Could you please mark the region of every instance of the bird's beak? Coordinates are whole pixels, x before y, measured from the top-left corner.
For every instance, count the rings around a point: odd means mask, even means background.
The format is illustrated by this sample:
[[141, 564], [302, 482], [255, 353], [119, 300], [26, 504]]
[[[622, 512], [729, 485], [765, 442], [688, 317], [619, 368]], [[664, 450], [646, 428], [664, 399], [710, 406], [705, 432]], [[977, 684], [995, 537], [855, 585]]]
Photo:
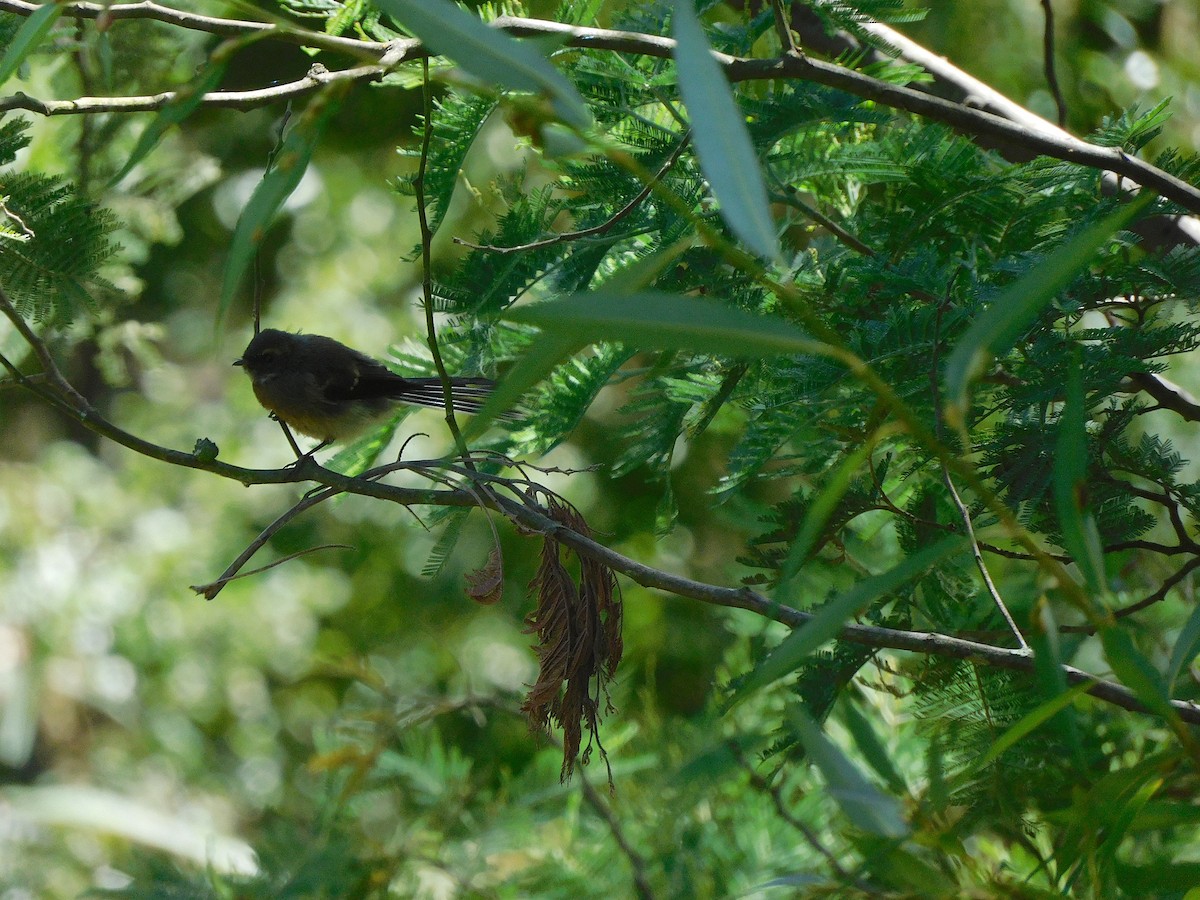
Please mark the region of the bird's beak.
[[232, 365], [237, 366], [243, 366], [243, 359], [239, 358], [234, 361], [233, 361]]

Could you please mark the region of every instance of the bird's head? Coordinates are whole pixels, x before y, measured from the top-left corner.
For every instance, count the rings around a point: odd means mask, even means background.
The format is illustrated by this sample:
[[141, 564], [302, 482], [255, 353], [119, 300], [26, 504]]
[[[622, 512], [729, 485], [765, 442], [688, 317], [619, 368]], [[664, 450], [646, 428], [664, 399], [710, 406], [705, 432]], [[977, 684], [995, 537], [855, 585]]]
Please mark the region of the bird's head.
[[257, 334], [248, 345], [240, 358], [234, 361], [233, 365], [243, 367], [252, 380], [267, 377], [288, 369], [299, 349], [299, 335], [275, 329], [266, 329]]

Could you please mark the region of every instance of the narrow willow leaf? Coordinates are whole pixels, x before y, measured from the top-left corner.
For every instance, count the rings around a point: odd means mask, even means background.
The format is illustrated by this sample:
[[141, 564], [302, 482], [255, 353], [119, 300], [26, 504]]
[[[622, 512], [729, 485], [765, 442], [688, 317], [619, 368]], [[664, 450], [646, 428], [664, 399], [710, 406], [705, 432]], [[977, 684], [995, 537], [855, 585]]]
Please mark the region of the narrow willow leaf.
[[24, 60], [39, 47], [63, 11], [63, 4], [55, 2], [42, 5], [26, 18], [7, 47], [0, 61], [0, 86], [14, 75]]
[[967, 416], [969, 386], [994, 356], [1006, 352], [1035, 320], [1043, 308], [1086, 267], [1094, 255], [1112, 235], [1127, 224], [1155, 199], [1155, 194], [1145, 191], [1141, 195], [1103, 220], [1084, 229], [1048, 256], [1032, 270], [1003, 292], [972, 325], [958, 342], [947, 363], [945, 378], [947, 396], [946, 417], [957, 428], [963, 427]]
[[496, 84], [510, 89], [548, 95], [552, 101], [555, 112], [562, 121], [581, 129], [591, 126], [591, 117], [584, 100], [571, 83], [546, 59], [530, 46], [484, 24], [480, 19], [447, 0], [374, 0], [375, 5], [399, 21], [433, 51], [454, 61], [466, 71], [487, 84]]
[[390, 417], [340, 450], [325, 464], [328, 469], [355, 478], [367, 470], [392, 439], [400, 423], [413, 412], [413, 408], [400, 406]]
[[537, 325], [547, 332], [577, 341], [580, 346], [599, 341], [618, 341], [640, 348], [686, 349], [729, 357], [753, 357], [800, 354], [830, 355], [830, 348], [782, 319], [748, 312], [711, 300], [647, 291], [624, 294], [601, 289], [594, 292], [508, 310], [503, 314], [506, 319]]
[[780, 254], [778, 236], [771, 215], [760, 163], [753, 146], [745, 121], [722, 69], [714, 58], [694, 8], [694, 0], [677, 0], [673, 20], [674, 50], [679, 80], [679, 89], [691, 119], [691, 133], [701, 168], [720, 207], [721, 215], [735, 235], [748, 247], [760, 256], [775, 260]]
[[670, 245], [638, 258], [612, 273], [603, 283], [605, 291], [622, 292], [630, 292], [644, 289], [661, 275], [684, 253], [695, 245], [696, 241], [694, 235], [687, 235]]
[[1101, 629], [1100, 635], [1106, 658], [1114, 674], [1147, 708], [1172, 722], [1177, 722], [1179, 716], [1168, 701], [1167, 686], [1162, 676], [1151, 663], [1134, 645], [1128, 633], [1119, 627], [1111, 626]]
[[908, 786], [896, 767], [886, 747], [879, 737], [868, 716], [863, 713], [854, 702], [843, 703], [843, 721], [860, 753], [873, 770], [894, 794], [901, 795], [909, 793]]
[[1148, 778], [1124, 804], [1110, 826], [1104, 830], [1105, 837], [1096, 854], [1101, 865], [1108, 867], [1115, 861], [1117, 852], [1135, 818], [1162, 787], [1165, 780], [1160, 776]]
[[1087, 477], [1087, 437], [1080, 355], [1077, 347], [1068, 374], [1066, 400], [1058, 425], [1058, 435], [1054, 468], [1054, 492], [1057, 512], [1065, 546], [1083, 573], [1086, 585], [1094, 597], [1105, 590], [1104, 556], [1101, 539], [1094, 519], [1087, 507], [1086, 497]]
[[271, 221], [303, 177], [324, 127], [350, 88], [350, 81], [340, 81], [328, 85], [311, 101], [287, 136], [273, 164], [256, 187], [239, 219], [231, 241], [218, 312], [218, 322], [225, 316], [243, 276], [250, 265]]
[[1182, 671], [1192, 663], [1200, 649], [1200, 605], [1196, 605], [1176, 640], [1168, 667], [1166, 679], [1168, 691], [1173, 690], [1174, 685]]
[[800, 570], [833, 511], [850, 486], [855, 474], [869, 457], [874, 447], [874, 441], [870, 440], [854, 450], [834, 470], [823, 477], [824, 485], [810, 503], [799, 531], [790, 548], [779, 574], [780, 587], [785, 590], [789, 583]]
[[820, 608], [810, 621], [796, 629], [739, 684], [732, 698], [735, 704], [760, 688], [794, 671], [808, 656], [837, 635], [848, 620], [862, 611], [876, 600], [894, 591], [923, 573], [934, 565], [960, 551], [967, 545], [963, 536], [950, 536], [918, 552], [887, 572], [866, 579]]
[[464, 438], [470, 439], [482, 433], [491, 421], [506, 412], [515, 408], [523, 395], [552, 372], [556, 366], [580, 349], [585, 342], [566, 337], [550, 335], [535, 342], [500, 381], [484, 403], [462, 430]]
[[895, 839], [904, 837], [909, 833], [899, 802], [893, 797], [883, 793], [870, 782], [841, 750], [827, 738], [814, 720], [801, 707], [793, 707], [789, 712], [790, 723], [809, 757], [821, 772], [830, 794], [846, 816], [856, 827], [869, 834]]
[[982, 754], [956, 776], [952, 791], [962, 786], [1022, 739], [1074, 703], [1075, 699], [1089, 690], [1094, 682], [1088, 681], [1078, 684], [1065, 692], [1042, 703], [1011, 726]]
[[[1044, 595], [1035, 603], [1032, 629], [1026, 634], [1034, 654], [1034, 672], [1041, 694], [1048, 700], [1067, 692], [1069, 687], [1063, 667], [1063, 655], [1060, 645], [1060, 636], [1052, 605]], [[1051, 724], [1072, 750], [1074, 760], [1081, 772], [1087, 767], [1078, 722], [1073, 708], [1066, 707], [1053, 718]]]

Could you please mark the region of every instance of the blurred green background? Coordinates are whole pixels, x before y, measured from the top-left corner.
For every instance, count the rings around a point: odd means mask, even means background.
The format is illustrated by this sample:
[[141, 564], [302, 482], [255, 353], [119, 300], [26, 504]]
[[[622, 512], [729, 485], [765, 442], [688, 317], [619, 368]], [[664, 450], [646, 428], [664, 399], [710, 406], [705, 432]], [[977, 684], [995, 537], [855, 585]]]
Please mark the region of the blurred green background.
[[[528, 733], [518, 709], [536, 664], [523, 623], [538, 543], [500, 526], [507, 566], [504, 601], [486, 609], [465, 598], [463, 574], [485, 561], [491, 533], [478, 515], [441, 574], [419, 575], [438, 537], [394, 506], [349, 497], [320, 507], [281, 532], [260, 555], [263, 562], [319, 544], [345, 544], [232, 583], [211, 603], [187, 587], [209, 581], [300, 494], [295, 486], [253, 488], [163, 465], [95, 439], [18, 390], [0, 394], [0, 900], [76, 895], [90, 887], [113, 887], [222, 852], [235, 870], [248, 859], [242, 840], [302, 867], [349, 865], [339, 841], [362, 840], [394, 863], [392, 890], [405, 897], [522, 895], [618, 896], [628, 885], [627, 862], [575, 783], [558, 785], [559, 749]], [[281, 108], [201, 112], [172, 134], [117, 191], [103, 187], [109, 169], [79, 150], [103, 136], [130, 150], [145, 116], [33, 119], [34, 142], [21, 164], [74, 179], [120, 217], [122, 249], [108, 272], [124, 301], [76, 324], [66, 369], [76, 384], [119, 425], [156, 443], [187, 450], [201, 437], [218, 443], [222, 459], [245, 466], [280, 467], [291, 457], [277, 426], [263, 416], [234, 360], [251, 334], [248, 291], [217, 329], [214, 322], [229, 235], [277, 137]], [[613, 802], [683, 896], [738, 896], [777, 871], [801, 869], [813, 852], [778, 823], [771, 794], [678, 771], [728, 735], [759, 725], [763, 710], [750, 705], [722, 718], [713, 705], [715, 687], [778, 632], [753, 616], [665, 597], [625, 582], [626, 651], [603, 736], [620, 790]], [[265, 244], [257, 276], [266, 326], [326, 333], [379, 357], [420, 340], [414, 209], [392, 186], [413, 164], [396, 149], [410, 146], [420, 93], [398, 85], [359, 87], [333, 121], [310, 170]], [[673, 479], [680, 524], [668, 537], [654, 536], [656, 494], [638, 471], [614, 478], [603, 466], [619, 455], [606, 424], [617, 403], [604, 397], [573, 438], [542, 463], [599, 470], [549, 480], [581, 509], [603, 542], [652, 566], [731, 586], [748, 573], [737, 561], [755, 511], [709, 501], [731, 439], [721, 422], [679, 453]], [[1124, 106], [1174, 99], [1165, 143], [1193, 150], [1200, 135], [1200, 3], [1123, 1], [1056, 3], [1058, 64], [1073, 132], [1084, 133]], [[149, 22], [126, 22], [77, 46], [68, 29], [6, 90], [61, 97], [98, 91], [106, 81], [149, 93], [189, 80], [212, 39]], [[1042, 115], [1054, 117], [1041, 66], [1042, 9], [1035, 2], [936, 4], [905, 32]], [[469, 237], [490, 223], [496, 175], [538, 162], [529, 147], [499, 123], [476, 145], [436, 248], [435, 269], [455, 265], [454, 235]], [[226, 80], [228, 90], [301, 75], [311, 62], [300, 50], [263, 42], [243, 52]], [[437, 413], [418, 412], [401, 425], [409, 457], [435, 457], [451, 446]], [[870, 696], [897, 758], [920, 753], [882, 691]], [[817, 821], [829, 812], [799, 787], [794, 810]], [[371, 773], [366, 787], [346, 788], [357, 763]], [[211, 3], [205, 12], [245, 14], [244, 5]], [[603, 765], [583, 772], [604, 791]]]

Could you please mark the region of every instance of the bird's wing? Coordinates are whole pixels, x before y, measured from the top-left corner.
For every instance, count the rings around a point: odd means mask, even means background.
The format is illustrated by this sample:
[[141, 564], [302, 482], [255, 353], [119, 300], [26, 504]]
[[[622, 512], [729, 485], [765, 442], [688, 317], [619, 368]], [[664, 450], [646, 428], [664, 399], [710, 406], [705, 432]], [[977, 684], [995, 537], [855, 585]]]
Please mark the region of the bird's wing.
[[352, 366], [322, 371], [318, 377], [318, 385], [323, 397], [334, 404], [348, 401], [393, 398], [403, 390], [406, 380], [369, 357], [358, 354]]

